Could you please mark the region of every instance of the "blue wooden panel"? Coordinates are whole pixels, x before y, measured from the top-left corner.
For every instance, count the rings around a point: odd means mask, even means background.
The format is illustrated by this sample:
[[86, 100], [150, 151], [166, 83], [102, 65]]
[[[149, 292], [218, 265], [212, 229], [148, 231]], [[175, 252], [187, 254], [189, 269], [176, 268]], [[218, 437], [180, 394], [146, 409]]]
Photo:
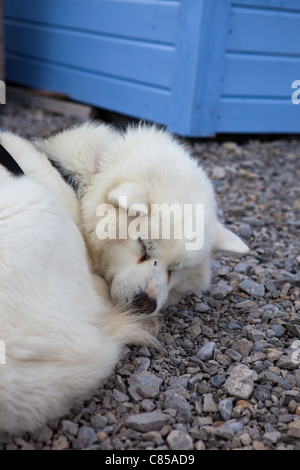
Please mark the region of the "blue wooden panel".
[[5, 11], [7, 62], [7, 79], [30, 86], [64, 92], [74, 99], [133, 116], [162, 123], [178, 134], [190, 136], [208, 136], [218, 132], [300, 132], [300, 107], [291, 104], [291, 82], [299, 78], [300, 62], [300, 0], [25, 0], [5, 0]]
[[232, 2], [230, 12], [229, 34], [226, 43], [226, 49], [223, 76], [223, 84], [220, 91], [220, 99], [216, 114], [216, 132], [271, 133], [300, 132], [300, 115], [298, 107], [291, 103], [291, 84], [298, 76], [300, 68], [300, 2], [295, 0], [241, 0]]
[[224, 79], [222, 90], [222, 95], [253, 97], [257, 97], [261, 96], [268, 97], [284, 97], [289, 98], [291, 94], [291, 83], [298, 77], [300, 69], [300, 58], [283, 57], [274, 55], [269, 55], [237, 53], [227, 53], [225, 62]]
[[180, 8], [180, 1], [145, 0], [141, 1], [123, 0], [5, 0], [5, 17], [68, 28], [91, 31], [113, 35], [149, 40], [157, 42], [175, 43], [177, 31], [174, 25], [177, 21]]
[[199, 78], [197, 74], [197, 69], [202, 42], [205, 35], [204, 28], [204, 15], [207, 5], [206, 0], [183, 0], [178, 22], [175, 26], [177, 31], [176, 54], [176, 63], [174, 69], [172, 92], [172, 96], [168, 118], [166, 123], [171, 131], [184, 135], [189, 135], [194, 111], [194, 100], [195, 88], [199, 86]]
[[260, 99], [230, 98], [222, 98], [220, 101], [217, 123], [216, 132], [227, 133], [296, 133], [300, 133], [300, 107], [292, 104], [291, 99]]
[[234, 6], [231, 11], [232, 16], [230, 24], [230, 32], [227, 50], [234, 51], [246, 51], [250, 52], [254, 51], [266, 54], [274, 54], [293, 55], [300, 56], [299, 44], [300, 42], [300, 12], [280, 11], [265, 8], [265, 9], [260, 8], [256, 9], [238, 6]]
[[299, 0], [236, 0], [232, 1], [232, 6], [242, 6], [242, 7], [246, 6], [251, 8], [262, 9], [266, 8], [270, 10], [271, 9], [276, 10], [279, 14], [283, 11], [300, 11], [300, 5]]
[[69, 96], [75, 100], [133, 116], [139, 116], [151, 121], [162, 123], [167, 122], [167, 117], [166, 113], [169, 108], [170, 98], [170, 93], [160, 88], [152, 87], [114, 78], [102, 76], [94, 73], [72, 69], [66, 67], [22, 57], [7, 53], [6, 64], [9, 75], [9, 79], [13, 82], [26, 84], [34, 88], [59, 91]]
[[195, 82], [194, 93], [192, 100], [192, 118], [189, 128], [188, 135], [195, 136], [209, 136], [214, 134], [217, 126], [216, 122], [219, 104], [219, 98], [222, 85], [229, 20], [229, 15], [230, 11], [229, 6], [229, 0], [209, 0], [205, 0], [202, 22], [202, 34], [198, 52], [198, 58], [196, 72], [197, 81]]
[[173, 74], [174, 46], [155, 44], [138, 40], [132, 40], [83, 32], [21, 22], [13, 20], [5, 20], [5, 34], [8, 52], [13, 52], [24, 56], [42, 59], [54, 63], [92, 71], [117, 77], [121, 77], [158, 86], [167, 87], [171, 86]]

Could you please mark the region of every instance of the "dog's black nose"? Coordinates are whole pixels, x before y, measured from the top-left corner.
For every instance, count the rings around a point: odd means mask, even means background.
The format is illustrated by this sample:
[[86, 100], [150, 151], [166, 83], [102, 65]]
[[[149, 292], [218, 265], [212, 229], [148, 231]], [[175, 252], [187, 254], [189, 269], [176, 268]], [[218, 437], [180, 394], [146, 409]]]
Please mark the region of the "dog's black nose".
[[142, 292], [137, 295], [134, 298], [132, 302], [133, 306], [139, 311], [143, 313], [153, 313], [157, 307], [157, 303], [155, 299], [151, 299], [146, 292]]

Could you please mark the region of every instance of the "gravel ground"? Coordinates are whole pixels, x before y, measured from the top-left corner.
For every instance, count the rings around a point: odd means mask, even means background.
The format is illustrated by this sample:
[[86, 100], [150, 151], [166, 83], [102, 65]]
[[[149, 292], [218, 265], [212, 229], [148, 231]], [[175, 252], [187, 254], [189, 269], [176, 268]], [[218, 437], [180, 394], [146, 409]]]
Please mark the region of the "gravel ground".
[[[275, 449], [300, 450], [300, 370], [297, 361], [297, 343], [300, 339], [300, 186], [300, 138], [279, 138], [271, 141], [255, 139], [242, 143], [193, 140], [187, 142], [196, 157], [201, 160], [214, 182], [218, 201], [220, 218], [249, 244], [250, 252], [246, 257], [218, 256], [213, 265], [213, 280], [211, 290], [198, 297], [192, 295], [161, 314], [160, 345], [158, 349], [126, 347], [113, 375], [83, 407], [74, 409], [71, 413], [33, 433], [1, 439], [0, 449], [99, 449], [106, 450], [141, 449], [158, 450]], [[0, 123], [1, 127], [35, 135], [77, 121], [69, 117], [11, 104], [1, 107]]]

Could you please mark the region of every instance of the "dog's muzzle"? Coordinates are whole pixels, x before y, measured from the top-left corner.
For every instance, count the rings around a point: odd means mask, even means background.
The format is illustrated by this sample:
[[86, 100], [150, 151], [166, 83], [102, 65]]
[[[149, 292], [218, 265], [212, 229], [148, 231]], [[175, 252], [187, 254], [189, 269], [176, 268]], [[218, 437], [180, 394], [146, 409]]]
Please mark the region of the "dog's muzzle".
[[155, 299], [150, 298], [148, 294], [145, 292], [141, 292], [135, 296], [132, 302], [133, 307], [142, 313], [152, 313], [156, 310], [157, 306], [157, 303]]

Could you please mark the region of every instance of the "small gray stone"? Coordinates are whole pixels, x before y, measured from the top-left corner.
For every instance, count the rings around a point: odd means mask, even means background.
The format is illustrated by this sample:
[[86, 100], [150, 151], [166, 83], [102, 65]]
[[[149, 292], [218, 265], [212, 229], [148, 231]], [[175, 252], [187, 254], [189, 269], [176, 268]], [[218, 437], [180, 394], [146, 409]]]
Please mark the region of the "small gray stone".
[[272, 325], [271, 328], [275, 334], [275, 336], [279, 338], [283, 336], [284, 336], [285, 332], [285, 330], [283, 326], [278, 324], [274, 324], [276, 325]]
[[178, 411], [185, 411], [189, 412], [190, 410], [190, 405], [186, 399], [179, 393], [175, 390], [167, 390], [164, 394], [164, 404], [165, 408], [172, 408], [177, 410]]
[[294, 337], [300, 338], [300, 325], [294, 324], [289, 324], [291, 323], [287, 324], [287, 329], [290, 334]]
[[170, 450], [193, 450], [194, 447], [192, 438], [185, 431], [181, 430], [174, 430], [168, 435], [166, 440]]
[[234, 271], [235, 271], [242, 274], [246, 274], [248, 272], [249, 268], [250, 267], [246, 264], [241, 262], [239, 263], [235, 266]]
[[259, 341], [255, 341], [251, 349], [251, 352], [259, 352], [264, 353], [265, 351], [265, 349]]
[[272, 432], [267, 432], [263, 435], [263, 439], [267, 440], [268, 441], [273, 444], [276, 444], [281, 438], [281, 433], [277, 431], [270, 431]]
[[238, 421], [232, 420], [234, 421], [229, 421], [224, 424], [224, 426], [226, 426], [233, 430], [234, 434], [238, 434], [239, 433], [243, 430], [244, 426], [243, 420]]
[[295, 359], [293, 355], [293, 352], [288, 352], [288, 354], [282, 355], [280, 357], [277, 363], [277, 366], [281, 368], [290, 370], [297, 369], [299, 366], [298, 361], [295, 361]]
[[259, 330], [253, 328], [248, 331], [248, 338], [252, 341], [259, 341], [263, 339], [265, 339], [266, 335], [265, 333]]
[[150, 365], [150, 359], [147, 357], [140, 357], [140, 362], [137, 368], [137, 372], [145, 371], [149, 369]]
[[170, 422], [171, 416], [158, 410], [154, 410], [156, 411], [143, 413], [128, 416], [125, 421], [125, 426], [134, 430], [142, 432], [147, 432], [155, 430], [159, 431], [164, 426]]
[[247, 357], [249, 354], [252, 344], [251, 342], [244, 338], [243, 338], [236, 341], [232, 344], [232, 349], [239, 353], [243, 358]]
[[203, 395], [203, 411], [208, 413], [210, 412], [214, 412], [218, 411], [218, 407], [213, 398], [213, 394], [212, 393], [208, 393]]
[[190, 333], [192, 340], [201, 334], [201, 328], [200, 323], [198, 319], [199, 318], [195, 318], [192, 322], [190, 327], [186, 330]]
[[285, 413], [280, 415], [279, 414], [278, 421], [279, 423], [283, 423], [288, 424], [292, 422], [293, 420], [293, 416], [290, 414]]
[[234, 362], [240, 362], [242, 358], [241, 354], [236, 351], [233, 349], [227, 349], [225, 352], [225, 354], [231, 358]]
[[285, 390], [289, 391], [291, 387], [289, 381], [286, 380], [280, 377], [279, 376], [278, 382], [278, 386]]
[[126, 394], [122, 392], [117, 389], [114, 389], [113, 392], [114, 399], [115, 399], [117, 403], [121, 403], [125, 402], [129, 400], [129, 396]]
[[232, 361], [229, 356], [228, 356], [225, 354], [223, 354], [218, 351], [215, 358], [216, 361], [226, 367], [230, 365]]
[[143, 438], [147, 441], [154, 441], [152, 440], [157, 439], [161, 438], [161, 433], [158, 431], [149, 431], [151, 432], [144, 433]]
[[219, 276], [226, 276], [229, 272], [230, 271], [228, 267], [226, 266], [222, 266], [217, 268], [216, 269], [216, 274]]
[[220, 401], [218, 405], [218, 409], [221, 415], [223, 420], [226, 421], [230, 419], [231, 417], [233, 406], [232, 400], [230, 399], [224, 399]]
[[207, 382], [203, 381], [203, 382], [197, 384], [196, 389], [197, 393], [201, 395], [202, 395], [209, 392], [211, 390], [210, 386]]
[[238, 323], [234, 321], [232, 321], [228, 323], [228, 328], [231, 330], [242, 330], [242, 326]]
[[216, 299], [222, 299], [232, 292], [232, 287], [224, 281], [221, 281], [212, 287], [211, 292], [212, 297]]
[[250, 279], [246, 279], [242, 281], [239, 284], [240, 289], [249, 295], [253, 297], [258, 298], [263, 297], [265, 294], [265, 290], [264, 286]]
[[[247, 358], [247, 362], [250, 363], [254, 363], [254, 362], [258, 364], [259, 363], [264, 360], [265, 360], [266, 356], [266, 354], [260, 351], [253, 351], [249, 357]], [[263, 369], [266, 367], [262, 363]]]
[[272, 383], [273, 384], [277, 384], [279, 380], [279, 376], [273, 372], [269, 371], [265, 371], [263, 374], [263, 377], [264, 381], [268, 381]]
[[210, 381], [211, 382], [211, 386], [216, 389], [223, 385], [226, 381], [226, 377], [225, 376], [220, 374], [217, 374], [213, 376]]
[[148, 371], [143, 370], [134, 374], [128, 378], [129, 385], [128, 392], [135, 401], [139, 401], [143, 398], [154, 398], [158, 396], [160, 390], [160, 386], [162, 382], [162, 380], [154, 374]]
[[211, 359], [213, 355], [215, 348], [216, 350], [217, 345], [216, 343], [211, 341], [212, 342], [208, 342], [203, 346], [200, 349], [197, 353], [197, 357], [201, 360], [203, 360], [203, 361]]
[[91, 418], [91, 424], [94, 429], [99, 430], [103, 429], [106, 426], [107, 422], [107, 418], [99, 413], [94, 415]]
[[171, 377], [169, 381], [169, 385], [168, 389], [172, 389], [171, 388], [175, 390], [176, 388], [183, 389], [181, 388], [185, 389], [188, 385], [189, 381], [189, 378], [185, 376], [181, 376], [177, 377]]
[[274, 282], [272, 280], [268, 280], [265, 284], [266, 289], [269, 291], [273, 298], [278, 298], [280, 294], [280, 293], [276, 288]]
[[252, 442], [252, 440], [249, 434], [247, 433], [243, 433], [243, 434], [239, 436], [239, 439], [242, 445], [245, 446], [249, 446]]
[[264, 385], [258, 385], [255, 390], [253, 395], [257, 400], [266, 401], [264, 400], [269, 400], [271, 395], [271, 391], [270, 388]]
[[288, 431], [287, 431], [289, 436], [295, 438], [300, 439], [300, 419], [293, 421], [288, 425]]
[[214, 435], [216, 437], [220, 439], [229, 440], [231, 440], [233, 437], [235, 433], [234, 432], [230, 427], [225, 424], [215, 428]]
[[200, 440], [196, 442], [195, 445], [195, 449], [201, 451], [201, 450], [205, 450], [205, 443], [201, 440]]
[[142, 409], [147, 412], [150, 412], [154, 410], [155, 409], [155, 405], [153, 401], [154, 400], [147, 399], [143, 399], [140, 404]]
[[248, 399], [253, 391], [254, 388], [253, 373], [248, 367], [242, 364], [240, 364], [233, 368], [232, 369], [230, 375], [226, 381], [225, 386], [226, 391], [232, 396], [243, 399]]
[[257, 306], [255, 301], [248, 299], [243, 301], [242, 301], [232, 306], [235, 308], [235, 309], [248, 312], [255, 311]]
[[276, 279], [275, 284], [283, 286], [281, 285], [286, 282], [293, 283], [295, 279], [295, 275], [290, 272], [283, 269], [281, 269], [279, 273], [279, 277]]
[[210, 310], [210, 308], [207, 304], [203, 303], [196, 303], [194, 309], [196, 312], [200, 313], [204, 313]]
[[244, 225], [240, 227], [239, 234], [242, 238], [246, 240], [250, 239], [252, 235], [252, 231], [249, 225]]
[[73, 443], [73, 447], [78, 450], [83, 449], [87, 447], [89, 447], [96, 442], [97, 442], [97, 436], [94, 430], [90, 427], [86, 426], [82, 426], [79, 430], [77, 438]]
[[[78, 424], [73, 422], [69, 420], [63, 420], [61, 424], [62, 428], [62, 431], [72, 435], [77, 437], [79, 426]], [[105, 421], [106, 423], [106, 420]]]
[[219, 180], [225, 178], [226, 174], [226, 173], [225, 169], [221, 166], [217, 166], [217, 165], [213, 167], [212, 172], [211, 178], [214, 179]]

